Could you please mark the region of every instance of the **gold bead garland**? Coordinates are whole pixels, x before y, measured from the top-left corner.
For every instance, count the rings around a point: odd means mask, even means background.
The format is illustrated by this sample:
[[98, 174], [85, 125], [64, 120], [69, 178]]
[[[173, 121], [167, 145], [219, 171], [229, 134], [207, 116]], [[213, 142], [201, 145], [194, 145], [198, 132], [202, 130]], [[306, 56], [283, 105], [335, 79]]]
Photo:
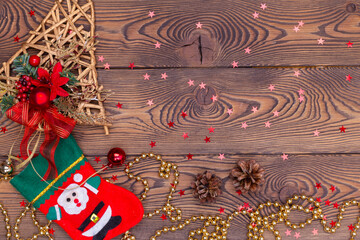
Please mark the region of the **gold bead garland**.
[[[165, 226], [161, 229], [157, 230], [150, 240], [155, 240], [164, 233], [173, 232], [180, 230], [194, 222], [199, 220], [204, 222], [203, 227], [189, 232], [188, 240], [199, 240], [194, 236], [199, 235], [201, 240], [216, 240], [227, 239], [227, 231], [230, 227], [230, 222], [236, 217], [240, 215], [248, 216], [250, 219], [247, 236], [249, 240], [264, 240], [263, 233], [267, 230], [271, 231], [274, 235], [276, 240], [282, 239], [280, 233], [276, 228], [277, 223], [285, 223], [285, 225], [293, 229], [299, 229], [311, 224], [315, 220], [320, 220], [325, 232], [331, 233], [335, 233], [337, 228], [341, 226], [340, 222], [343, 218], [342, 214], [345, 212], [345, 208], [354, 205], [360, 207], [360, 203], [356, 200], [346, 201], [339, 207], [338, 222], [332, 227], [326, 226], [327, 222], [324, 218], [323, 210], [320, 206], [320, 202], [315, 201], [313, 197], [309, 197], [305, 195], [295, 195], [287, 200], [286, 204], [282, 205], [280, 203], [267, 201], [268, 202], [259, 204], [257, 209], [252, 210], [241, 208], [228, 215], [225, 219], [219, 216], [206, 216], [202, 215], [190, 217], [175, 225], [169, 227]], [[142, 182], [144, 186], [144, 191], [141, 195], [140, 200], [144, 200], [149, 189], [149, 183], [140, 176], [135, 176], [130, 172], [130, 168], [136, 163], [140, 162], [140, 159], [151, 158], [155, 158], [161, 162], [159, 172], [159, 176], [166, 179], [170, 178], [171, 170], [174, 170], [174, 174], [175, 178], [172, 187], [168, 196], [167, 201], [163, 208], [155, 210], [151, 213], [144, 214], [144, 217], [150, 218], [154, 215], [159, 215], [161, 211], [165, 211], [165, 215], [169, 216], [172, 222], [178, 221], [182, 220], [181, 209], [176, 208], [170, 204], [176, 186], [179, 182], [179, 174], [177, 165], [163, 161], [161, 156], [153, 153], [143, 153], [140, 157], [136, 157], [133, 162], [130, 162], [124, 171], [130, 179], [135, 179]], [[287, 218], [292, 210], [297, 210], [312, 215], [304, 223], [294, 224]], [[265, 208], [269, 208], [274, 207], [280, 210], [276, 213], [272, 213], [267, 216], [261, 216], [260, 211]], [[360, 216], [358, 220], [350, 234], [350, 240], [354, 240], [357, 231], [360, 227]], [[311, 210], [302, 206], [301, 204], [293, 204], [294, 201], [301, 201], [306, 201], [314, 206]], [[135, 240], [135, 237], [131, 235], [128, 230], [121, 240]], [[209, 232], [207, 227], [214, 226], [214, 232]], [[170, 215], [175, 209], [178, 214], [176, 217]]]

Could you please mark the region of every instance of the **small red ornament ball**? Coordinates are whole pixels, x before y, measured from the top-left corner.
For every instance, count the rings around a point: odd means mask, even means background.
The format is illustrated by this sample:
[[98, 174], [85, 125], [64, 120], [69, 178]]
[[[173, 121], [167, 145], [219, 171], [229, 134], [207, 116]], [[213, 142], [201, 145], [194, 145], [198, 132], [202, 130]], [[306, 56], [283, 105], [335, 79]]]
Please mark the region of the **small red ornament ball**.
[[107, 164], [111, 167], [116, 166], [120, 166], [124, 163], [126, 159], [126, 155], [123, 149], [119, 148], [114, 148], [110, 150], [107, 156], [108, 158], [109, 164]]
[[29, 98], [30, 98], [30, 104], [37, 108], [44, 109], [49, 107], [50, 103], [50, 91], [48, 88], [44, 87], [38, 87], [31, 91]]
[[39, 65], [41, 60], [39, 56], [35, 55], [31, 55], [33, 56], [30, 56], [29, 60], [29, 64], [34, 67], [40, 66]]

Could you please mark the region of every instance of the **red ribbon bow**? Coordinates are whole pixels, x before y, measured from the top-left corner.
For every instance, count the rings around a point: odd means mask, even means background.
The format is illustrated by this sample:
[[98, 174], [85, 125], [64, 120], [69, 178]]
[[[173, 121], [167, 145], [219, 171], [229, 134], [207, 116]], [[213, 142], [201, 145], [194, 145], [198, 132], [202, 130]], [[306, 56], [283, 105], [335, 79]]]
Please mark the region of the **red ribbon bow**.
[[25, 132], [20, 147], [21, 156], [28, 158], [27, 149], [28, 143], [31, 136], [38, 128], [41, 123], [45, 134], [45, 139], [40, 148], [40, 153], [49, 161], [49, 166], [44, 176], [47, 180], [53, 168], [56, 177], [58, 174], [54, 158], [56, 148], [59, 142], [60, 138], [66, 138], [69, 136], [76, 124], [75, 120], [65, 116], [58, 112], [57, 108], [53, 106], [43, 110], [39, 110], [31, 107], [31, 105], [27, 102], [19, 102], [8, 110], [7, 110], [6, 114], [8, 118], [16, 122], [25, 126]]

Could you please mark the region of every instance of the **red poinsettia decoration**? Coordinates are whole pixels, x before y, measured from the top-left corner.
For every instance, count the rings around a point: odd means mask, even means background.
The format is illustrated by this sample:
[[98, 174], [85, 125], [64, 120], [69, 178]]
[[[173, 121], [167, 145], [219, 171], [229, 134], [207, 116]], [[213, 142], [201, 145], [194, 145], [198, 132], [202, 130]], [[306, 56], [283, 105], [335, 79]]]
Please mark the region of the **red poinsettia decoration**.
[[65, 97], [69, 95], [69, 93], [64, 90], [61, 86], [65, 84], [69, 81], [69, 79], [65, 77], [61, 77], [60, 74], [62, 71], [62, 67], [60, 63], [58, 62], [54, 67], [51, 75], [50, 76], [49, 72], [44, 69], [40, 68], [38, 68], [38, 79], [36, 79], [32, 80], [32, 84], [38, 87], [42, 86], [45, 87], [50, 88], [50, 101], [54, 100], [57, 96]]

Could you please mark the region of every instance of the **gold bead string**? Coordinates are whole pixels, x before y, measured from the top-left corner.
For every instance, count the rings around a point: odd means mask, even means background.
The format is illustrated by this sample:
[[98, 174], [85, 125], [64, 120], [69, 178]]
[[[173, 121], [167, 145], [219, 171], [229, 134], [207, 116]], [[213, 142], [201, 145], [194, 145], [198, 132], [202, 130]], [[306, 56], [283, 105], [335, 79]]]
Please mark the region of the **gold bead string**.
[[[282, 205], [277, 202], [268, 202], [259, 204], [257, 209], [251, 210], [241, 207], [225, 217], [225, 219], [217, 215], [213, 216], [206, 216], [202, 215], [190, 217], [175, 225], [169, 226], [165, 226], [161, 229], [157, 230], [150, 240], [155, 240], [164, 233], [173, 232], [180, 230], [194, 222], [199, 221], [203, 221], [203, 227], [189, 231], [188, 240], [198, 240], [197, 235], [203, 240], [216, 240], [227, 239], [227, 234], [230, 227], [230, 222], [236, 217], [240, 215], [248, 216], [250, 219], [247, 236], [248, 240], [264, 240], [263, 234], [267, 230], [273, 233], [276, 240], [281, 240], [280, 232], [276, 229], [276, 225], [280, 223], [285, 223], [285, 225], [295, 230], [309, 225], [315, 220], [320, 220], [325, 232], [331, 233], [335, 233], [337, 229], [341, 226], [340, 222], [343, 218], [343, 213], [345, 212], [345, 208], [354, 205], [360, 208], [360, 204], [357, 200], [345, 201], [339, 208], [339, 213], [337, 217], [338, 221], [334, 227], [327, 226], [327, 222], [324, 218], [324, 214], [319, 202], [314, 200], [314, 198], [303, 195], [300, 196], [296, 195], [287, 200], [286, 204]], [[172, 169], [174, 172], [174, 180], [165, 204], [162, 208], [156, 209], [152, 212], [144, 214], [144, 217], [150, 218], [155, 215], [159, 215], [161, 211], [165, 212], [165, 215], [169, 216], [172, 222], [182, 221], [182, 210], [171, 205], [172, 195], [175, 191], [176, 186], [179, 182], [179, 173], [177, 165], [163, 161], [161, 156], [153, 153], [143, 153], [140, 157], [136, 157], [124, 170], [128, 177], [144, 184], [144, 191], [141, 195], [140, 200], [145, 200], [148, 192], [150, 188], [147, 180], [138, 175], [136, 176], [129, 170], [134, 164], [139, 163], [141, 159], [152, 158], [160, 161], [159, 176], [166, 179], [170, 177]], [[302, 223], [294, 224], [287, 218], [292, 210], [302, 211], [307, 214], [312, 215]], [[263, 217], [260, 211], [274, 206], [279, 211]], [[350, 233], [350, 240], [353, 240], [357, 233], [356, 232], [360, 227], [360, 217], [358, 217], [357, 222], [354, 226], [354, 228]], [[305, 207], [301, 204], [294, 204], [294, 201], [301, 200], [315, 206], [312, 209]], [[135, 238], [128, 230], [121, 240], [135, 240]], [[179, 214], [175, 217], [170, 215], [174, 210]], [[208, 227], [215, 227], [211, 233], [208, 229]]]
[[11, 233], [11, 229], [10, 220], [8, 214], [6, 210], [2, 204], [0, 204], [0, 208], [1, 212], [4, 216], [5, 227], [7, 232], [6, 237], [7, 240], [10, 240], [12, 235]]
[[[134, 166], [134, 164], [139, 163], [141, 159], [147, 159], [145, 158], [155, 159], [160, 161], [159, 175], [161, 178], [168, 179], [170, 178], [173, 169], [174, 178], [166, 201], [162, 208], [156, 209], [151, 212], [144, 214], [144, 218], [151, 218], [155, 215], [160, 215], [162, 211], [173, 222], [180, 221], [182, 217], [182, 210], [175, 207], [169, 202], [173, 199], [173, 194], [179, 182], [179, 178], [180, 174], [178, 170], [178, 166], [173, 163], [167, 162], [162, 159], [161, 155], [157, 155], [151, 152], [149, 153], [144, 153], [139, 157], [135, 157], [133, 161], [129, 162], [127, 166], [124, 171], [127, 175], [129, 179], [134, 179], [139, 182], [141, 182], [144, 186], [144, 191], [141, 195], [139, 199], [142, 201], [146, 199], [148, 191], [150, 190], [149, 186], [148, 181], [140, 176], [135, 176], [131, 171], [130, 173], [130, 168]], [[171, 215], [174, 211], [177, 215], [175, 216]]]

